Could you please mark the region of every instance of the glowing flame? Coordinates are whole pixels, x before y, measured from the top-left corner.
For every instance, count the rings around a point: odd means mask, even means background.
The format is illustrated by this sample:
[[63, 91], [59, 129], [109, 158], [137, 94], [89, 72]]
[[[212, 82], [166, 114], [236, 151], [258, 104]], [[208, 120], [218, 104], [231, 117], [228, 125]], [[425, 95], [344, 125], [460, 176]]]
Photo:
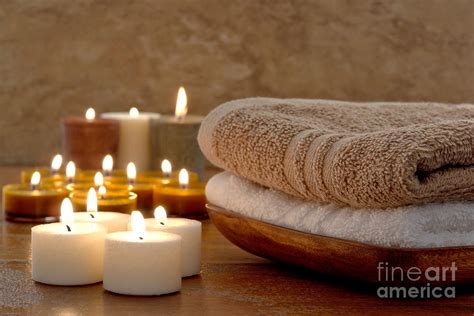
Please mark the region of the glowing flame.
[[181, 169], [179, 173], [179, 186], [183, 188], [187, 188], [189, 184], [189, 174], [186, 169]]
[[162, 172], [165, 177], [170, 177], [172, 172], [172, 166], [169, 160], [165, 159], [164, 159], [161, 164], [161, 168]]
[[102, 173], [101, 172], [97, 172], [94, 177], [94, 183], [96, 187], [99, 187], [104, 185], [104, 178]]
[[106, 195], [107, 191], [105, 186], [100, 186], [98, 190], [98, 194], [103, 198]]
[[140, 114], [138, 109], [136, 107], [132, 107], [129, 111], [130, 118], [131, 117], [135, 118], [140, 116], [138, 115]]
[[127, 166], [127, 175], [128, 179], [130, 182], [134, 182], [136, 178], [137, 174], [136, 167], [134, 163], [133, 162], [129, 162]]
[[71, 181], [75, 176], [76, 170], [75, 163], [73, 161], [69, 161], [66, 166], [66, 176], [69, 181]]
[[160, 205], [154, 210], [154, 217], [156, 221], [164, 225], [166, 223], [167, 219], [167, 215], [166, 211], [164, 207]]
[[56, 154], [53, 159], [51, 164], [51, 168], [53, 172], [57, 172], [61, 167], [62, 163], [63, 160], [61, 155], [60, 154]]
[[94, 120], [96, 115], [95, 110], [91, 107], [92, 108], [88, 108], [88, 110], [87, 110], [85, 115], [86, 119], [90, 121], [90, 120]]
[[102, 164], [102, 168], [105, 174], [110, 174], [113, 168], [113, 159], [111, 155], [106, 155], [103, 160]]
[[144, 218], [140, 211], [133, 211], [131, 214], [131, 227], [132, 231], [139, 239], [143, 239], [145, 237], [146, 229]]
[[74, 220], [73, 215], [73, 207], [70, 199], [68, 198], [66, 198], [62, 201], [61, 206], [61, 223], [67, 225], [72, 224]]
[[185, 90], [183, 87], [180, 87], [178, 93], [176, 105], [175, 110], [175, 117], [179, 119], [184, 118], [186, 115], [188, 110], [187, 105], [187, 98]]
[[30, 181], [30, 183], [32, 187], [37, 187], [39, 184], [41, 180], [41, 176], [40, 172], [36, 171], [32, 174]]
[[98, 211], [97, 200], [97, 194], [94, 188], [91, 187], [88, 192], [87, 197], [87, 212], [96, 212]]

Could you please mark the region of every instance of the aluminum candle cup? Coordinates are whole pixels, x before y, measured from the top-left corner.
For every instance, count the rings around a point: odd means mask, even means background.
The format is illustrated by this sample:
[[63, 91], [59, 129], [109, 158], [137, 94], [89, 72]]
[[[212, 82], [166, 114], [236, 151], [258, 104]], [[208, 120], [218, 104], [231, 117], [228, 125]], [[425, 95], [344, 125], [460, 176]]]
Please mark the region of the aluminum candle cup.
[[67, 196], [67, 192], [63, 189], [52, 186], [44, 185], [39, 185], [37, 189], [31, 189], [29, 184], [10, 184], [3, 187], [3, 207], [5, 214], [7, 220], [23, 222], [47, 222], [58, 221], [60, 214], [60, 206], [63, 199]]
[[102, 160], [105, 155], [110, 154], [116, 157], [119, 144], [119, 136], [120, 128], [118, 121], [96, 118], [89, 120], [83, 117], [66, 117], [61, 122], [61, 136], [63, 152], [66, 160], [73, 160], [76, 164], [78, 168], [85, 169], [100, 169]]
[[[98, 198], [98, 210], [101, 212], [116, 212], [130, 214], [132, 211], [137, 209], [137, 196], [135, 193], [123, 192], [114, 192], [108, 191], [105, 195]], [[87, 211], [87, 191], [76, 191], [72, 193], [71, 192], [70, 197], [75, 211], [82, 212]]]
[[167, 115], [163, 115], [160, 119], [153, 121], [151, 141], [152, 143], [152, 161], [153, 169], [160, 169], [162, 160], [167, 159], [173, 163], [173, 167], [177, 169], [186, 168], [197, 172], [202, 180], [205, 166], [205, 160], [197, 141], [197, 136], [199, 128], [203, 118], [202, 116], [189, 115], [179, 119], [174, 116]]
[[117, 112], [105, 113], [101, 115], [104, 118], [117, 121], [120, 125], [120, 140], [118, 148], [117, 162], [118, 168], [125, 168], [130, 161], [134, 162], [139, 170], [148, 170], [150, 166], [150, 122], [156, 120], [161, 116], [157, 113], [140, 113], [136, 110], [129, 113], [123, 112]]

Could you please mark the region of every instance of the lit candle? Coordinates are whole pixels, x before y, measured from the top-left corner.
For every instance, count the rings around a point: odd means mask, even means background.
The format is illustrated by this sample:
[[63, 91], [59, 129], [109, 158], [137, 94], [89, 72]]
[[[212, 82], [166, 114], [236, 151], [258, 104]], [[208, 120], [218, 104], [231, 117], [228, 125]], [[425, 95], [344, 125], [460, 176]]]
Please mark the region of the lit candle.
[[[108, 190], [104, 193], [101, 188], [106, 188], [102, 186], [99, 187], [99, 191], [97, 205], [98, 203], [98, 210], [101, 212], [116, 212], [129, 214], [137, 208], [137, 196], [135, 193], [126, 191], [116, 191]], [[70, 195], [71, 200], [73, 204], [75, 210], [83, 212], [87, 212], [87, 199], [88, 191], [73, 191]]]
[[[137, 181], [144, 182], [166, 185], [172, 183], [178, 183], [178, 179], [179, 171], [172, 171], [172, 165], [170, 161], [166, 159], [164, 159], [161, 164], [161, 171], [147, 171], [139, 173], [137, 177]], [[188, 172], [189, 178], [189, 182], [198, 182], [199, 178], [198, 174], [193, 172]]]
[[131, 218], [131, 225], [132, 231], [124, 232], [117, 232], [108, 234], [105, 240], [104, 267], [104, 274], [103, 285], [106, 290], [124, 295], [161, 295], [179, 291], [181, 287], [181, 239], [179, 235], [161, 232], [147, 232], [143, 217], [139, 211], [133, 211]]
[[199, 174], [202, 179], [203, 176], [205, 161], [197, 142], [197, 135], [203, 116], [191, 115], [188, 114], [188, 105], [186, 92], [183, 87], [179, 87], [174, 117], [173, 115], [163, 115], [157, 120], [153, 122], [152, 144], [153, 158], [153, 167], [158, 170], [164, 158], [171, 160], [176, 168], [189, 168]]
[[147, 231], [159, 231], [178, 234], [182, 237], [182, 257], [181, 264], [182, 276], [186, 277], [198, 274], [200, 273], [201, 265], [201, 222], [194, 220], [182, 218], [167, 218], [166, 210], [162, 206], [158, 206], [154, 212], [154, 218], [150, 218], [145, 220], [146, 227]]
[[86, 208], [86, 212], [74, 212], [74, 221], [79, 222], [94, 223], [103, 225], [108, 233], [119, 231], [127, 231], [127, 226], [130, 220], [130, 215], [116, 212], [108, 212], [98, 211], [98, 202], [97, 193], [95, 189], [91, 187], [88, 192]]
[[113, 163], [113, 159], [111, 155], [106, 155], [103, 160], [102, 165], [102, 169], [106, 177], [110, 177], [112, 175]]
[[119, 143], [119, 126], [118, 121], [96, 118], [94, 109], [89, 108], [84, 117], [66, 117], [61, 122], [62, 148], [66, 159], [75, 161], [77, 167], [83, 169], [99, 169], [101, 160], [106, 154], [116, 155]]
[[101, 114], [103, 118], [112, 119], [118, 121], [120, 124], [120, 140], [118, 152], [117, 161], [119, 168], [125, 168], [129, 161], [134, 161], [138, 169], [145, 170], [149, 169], [150, 165], [150, 122], [157, 119], [161, 116], [156, 113], [140, 113], [137, 108], [133, 107], [128, 113], [122, 112], [114, 112]]
[[57, 223], [34, 226], [31, 230], [32, 260], [32, 277], [35, 281], [47, 284], [58, 285], [82, 285], [96, 283], [102, 281], [103, 271], [104, 239], [106, 234], [104, 227], [99, 225], [88, 223], [75, 223], [73, 213], [72, 206], [70, 200], [65, 198], [61, 206], [61, 223]]
[[62, 165], [63, 159], [61, 155], [60, 154], [56, 154], [53, 158], [51, 162], [50, 168], [35, 168], [25, 169], [21, 171], [21, 183], [25, 184], [29, 184], [31, 179], [32, 174], [35, 172], [39, 172], [42, 178], [51, 177], [59, 174], [60, 169]]
[[67, 192], [61, 188], [46, 184], [41, 184], [41, 176], [40, 172], [34, 172], [31, 177], [29, 184], [10, 184], [3, 187], [3, 207], [7, 220], [27, 222], [47, 222], [56, 221], [59, 217], [59, 208], [62, 200], [67, 196]]
[[171, 183], [167, 185], [155, 187], [154, 196], [154, 205], [162, 205], [173, 215], [177, 215], [183, 217], [200, 218], [208, 216], [205, 206], [206, 202], [205, 192], [205, 187], [204, 183], [198, 182], [189, 182], [189, 174], [186, 169], [181, 169], [179, 175], [179, 179], [178, 183]]

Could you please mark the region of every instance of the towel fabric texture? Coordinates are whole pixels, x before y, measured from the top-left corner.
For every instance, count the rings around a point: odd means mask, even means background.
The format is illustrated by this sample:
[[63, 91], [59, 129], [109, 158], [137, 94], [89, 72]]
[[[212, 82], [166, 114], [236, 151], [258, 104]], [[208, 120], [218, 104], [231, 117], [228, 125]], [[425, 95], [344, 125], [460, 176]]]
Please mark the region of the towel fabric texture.
[[[212, 163], [235, 174], [267, 187], [276, 189], [302, 199], [363, 208], [390, 208], [412, 204], [452, 201], [474, 201], [474, 104], [410, 103], [361, 103], [319, 100], [251, 98], [227, 102], [210, 113], [202, 123], [198, 138], [202, 151]], [[443, 210], [441, 206], [425, 206], [419, 210]]]
[[407, 206], [391, 209], [358, 209], [302, 200], [276, 190], [266, 188], [236, 176], [228, 172], [224, 172], [213, 177], [208, 183], [206, 189], [206, 194], [210, 203], [255, 219], [276, 225], [304, 232], [355, 241], [378, 246], [409, 248], [425, 248], [459, 246], [474, 246], [474, 202], [463, 202], [435, 203], [416, 206]]

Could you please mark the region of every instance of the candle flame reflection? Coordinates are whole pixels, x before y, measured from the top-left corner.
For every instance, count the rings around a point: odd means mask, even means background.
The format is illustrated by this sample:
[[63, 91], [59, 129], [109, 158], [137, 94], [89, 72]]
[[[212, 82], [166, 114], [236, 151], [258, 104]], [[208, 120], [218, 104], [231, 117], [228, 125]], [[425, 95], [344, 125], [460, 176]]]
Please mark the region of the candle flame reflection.
[[62, 155], [58, 154], [56, 155], [55, 155], [53, 159], [51, 164], [51, 168], [53, 172], [57, 172], [61, 167], [62, 163], [63, 160]]
[[86, 119], [90, 121], [90, 120], [94, 120], [96, 115], [95, 110], [91, 107], [92, 108], [88, 108], [88, 110], [87, 110], [85, 115]]
[[94, 213], [98, 211], [97, 200], [97, 194], [95, 189], [91, 187], [88, 192], [87, 197], [87, 212], [91, 212]]
[[131, 214], [131, 228], [133, 233], [141, 240], [145, 237], [146, 229], [144, 218], [140, 211], [133, 211]]
[[187, 114], [188, 109], [187, 106], [187, 96], [184, 88], [180, 86], [178, 93], [176, 105], [175, 110], [175, 117], [178, 119], [183, 119]]

